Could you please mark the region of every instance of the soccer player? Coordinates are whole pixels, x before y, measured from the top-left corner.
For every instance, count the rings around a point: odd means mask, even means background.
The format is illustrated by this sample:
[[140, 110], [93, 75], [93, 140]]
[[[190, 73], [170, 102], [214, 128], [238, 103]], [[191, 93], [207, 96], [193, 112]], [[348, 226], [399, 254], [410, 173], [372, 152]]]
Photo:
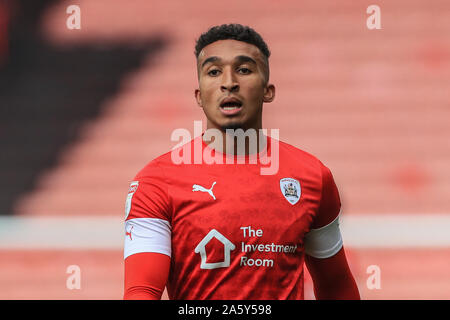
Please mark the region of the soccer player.
[[[207, 130], [201, 135], [148, 163], [136, 176], [130, 187], [126, 203], [125, 234], [125, 284], [124, 299], [160, 299], [166, 285], [169, 299], [304, 299], [304, 262], [312, 276], [316, 299], [360, 299], [359, 292], [346, 260], [338, 219], [341, 205], [338, 192], [330, 170], [315, 157], [295, 147], [264, 135], [257, 135], [258, 149], [252, 151], [247, 138], [244, 149], [238, 147], [228, 148], [239, 137], [229, 132], [261, 131], [263, 103], [273, 102], [275, 95], [275, 86], [269, 82], [269, 50], [262, 37], [251, 28], [237, 24], [214, 26], [198, 38], [195, 49], [198, 77], [198, 87], [195, 91], [196, 101], [206, 114]], [[278, 159], [276, 171], [262, 175], [263, 160], [270, 154]], [[198, 161], [198, 150], [213, 157], [215, 162]], [[174, 163], [174, 154], [178, 154], [191, 161]], [[221, 134], [213, 139], [205, 137], [211, 131]]]

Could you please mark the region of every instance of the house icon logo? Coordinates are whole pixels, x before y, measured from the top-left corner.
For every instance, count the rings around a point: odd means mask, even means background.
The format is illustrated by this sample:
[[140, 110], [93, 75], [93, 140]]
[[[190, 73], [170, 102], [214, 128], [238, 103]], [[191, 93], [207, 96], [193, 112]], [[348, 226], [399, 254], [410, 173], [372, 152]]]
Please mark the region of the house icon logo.
[[[224, 267], [228, 267], [230, 264], [230, 251], [235, 250], [235, 245], [221, 234], [221, 233], [214, 229], [212, 229], [200, 242], [195, 249], [195, 253], [200, 253], [201, 258], [201, 262], [200, 269], [214, 269]], [[214, 237], [221, 242], [224, 246], [224, 260], [221, 262], [207, 263], [206, 246]]]

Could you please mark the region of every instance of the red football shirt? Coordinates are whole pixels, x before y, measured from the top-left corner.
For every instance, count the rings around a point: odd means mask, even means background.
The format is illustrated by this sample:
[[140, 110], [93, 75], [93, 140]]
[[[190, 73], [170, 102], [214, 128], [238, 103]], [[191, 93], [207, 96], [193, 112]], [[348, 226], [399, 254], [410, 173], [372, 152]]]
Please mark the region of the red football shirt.
[[[337, 217], [341, 206], [337, 189], [330, 171], [315, 157], [286, 143], [269, 138], [267, 142], [267, 150], [258, 155], [240, 157], [246, 164], [237, 164], [237, 157], [231, 157], [235, 164], [230, 164], [230, 155], [217, 154], [224, 158], [223, 164], [175, 164], [169, 152], [150, 162], [137, 175], [132, 183], [127, 197], [125, 231], [125, 258], [135, 253], [156, 252], [168, 255], [172, 259], [167, 287], [169, 299], [303, 299], [304, 294], [303, 285], [305, 246], [305, 235], [312, 229], [327, 225]], [[254, 160], [271, 154], [278, 151], [278, 169], [275, 174], [261, 175], [261, 168], [268, 166], [266, 162]], [[202, 152], [210, 147], [199, 136], [183, 147], [190, 147], [192, 163], [194, 162], [194, 149], [200, 145]], [[342, 247], [342, 243], [334, 243], [325, 254], [332, 257]]]

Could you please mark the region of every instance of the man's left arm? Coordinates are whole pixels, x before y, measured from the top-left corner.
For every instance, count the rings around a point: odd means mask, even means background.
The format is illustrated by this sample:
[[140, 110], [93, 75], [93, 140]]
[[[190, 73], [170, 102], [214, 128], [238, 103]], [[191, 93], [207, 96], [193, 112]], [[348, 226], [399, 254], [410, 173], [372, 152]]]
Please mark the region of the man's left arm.
[[338, 191], [331, 173], [329, 169], [323, 166], [322, 171], [322, 194], [319, 209], [311, 230], [305, 235], [305, 262], [313, 280], [316, 299], [320, 300], [325, 299], [331, 299], [360, 300], [360, 295], [357, 286], [348, 264], [345, 253], [339, 226], [339, 214], [341, 205]]

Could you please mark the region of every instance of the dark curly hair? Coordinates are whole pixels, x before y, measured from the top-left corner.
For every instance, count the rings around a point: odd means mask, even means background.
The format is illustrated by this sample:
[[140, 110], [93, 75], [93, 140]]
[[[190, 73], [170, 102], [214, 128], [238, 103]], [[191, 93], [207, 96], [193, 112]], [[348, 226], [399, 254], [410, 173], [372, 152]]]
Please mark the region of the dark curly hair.
[[194, 53], [197, 58], [204, 47], [216, 41], [223, 40], [231, 39], [245, 42], [251, 44], [255, 45], [264, 55], [268, 59], [270, 56], [270, 52], [267, 45], [261, 36], [253, 29], [247, 26], [244, 26], [240, 24], [223, 24], [223, 25], [211, 27], [208, 31], [202, 34], [197, 40]]
[[226, 40], [230, 39], [245, 42], [256, 46], [260, 50], [263, 55], [267, 70], [265, 70], [267, 83], [269, 76], [269, 66], [268, 59], [271, 53], [267, 45], [263, 39], [255, 30], [250, 27], [239, 24], [224, 24], [219, 26], [214, 26], [200, 36], [196, 42], [194, 53], [198, 61], [199, 55], [203, 48], [212, 43], [221, 40]]

